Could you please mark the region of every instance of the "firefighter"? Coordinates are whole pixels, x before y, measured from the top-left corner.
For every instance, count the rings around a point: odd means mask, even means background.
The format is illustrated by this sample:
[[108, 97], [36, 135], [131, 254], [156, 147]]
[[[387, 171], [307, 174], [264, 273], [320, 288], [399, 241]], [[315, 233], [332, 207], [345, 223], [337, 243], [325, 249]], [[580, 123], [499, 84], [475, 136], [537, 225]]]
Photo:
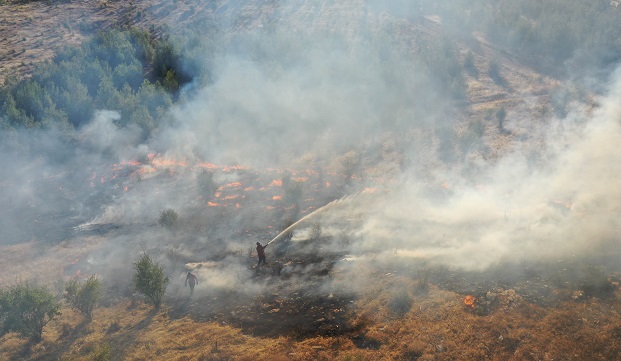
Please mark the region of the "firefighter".
[[190, 296], [194, 295], [193, 294], [194, 289], [195, 285], [198, 285], [198, 280], [196, 276], [190, 272], [188, 271], [185, 282], [185, 287], [187, 287], [189, 283], [190, 289]]
[[262, 246], [258, 241], [256, 244], [256, 248], [258, 256], [258, 260], [257, 267], [263, 262], [264, 265], [266, 262], [266, 258], [264, 250], [269, 245]]

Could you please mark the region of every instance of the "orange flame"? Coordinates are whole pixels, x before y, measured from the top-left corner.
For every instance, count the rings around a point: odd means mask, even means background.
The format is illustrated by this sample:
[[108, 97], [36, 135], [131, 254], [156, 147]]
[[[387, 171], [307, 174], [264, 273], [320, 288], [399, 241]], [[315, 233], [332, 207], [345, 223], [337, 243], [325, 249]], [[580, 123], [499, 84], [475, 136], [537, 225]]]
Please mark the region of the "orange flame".
[[199, 167], [211, 169], [217, 169], [218, 167], [218, 166], [212, 163], [206, 162], [201, 162], [197, 164], [197, 167]]
[[156, 167], [166, 167], [177, 166], [186, 167], [188, 163], [184, 160], [185, 161], [177, 161], [172, 159], [160, 158], [155, 158], [151, 160], [152, 165]]
[[248, 186], [250, 187], [247, 187], [243, 190], [246, 191], [253, 191], [254, 189], [254, 187], [252, 186]]
[[278, 195], [277, 196], [273, 196], [272, 199], [275, 200], [281, 200], [282, 198], [282, 196]]
[[209, 207], [215, 207], [220, 205], [219, 203], [213, 202], [208, 201], [207, 203]]
[[270, 186], [276, 186], [281, 187], [282, 185], [282, 180], [273, 180], [270, 184]]
[[236, 166], [226, 166], [222, 168], [222, 171], [225, 172], [230, 172], [236, 170], [242, 170], [247, 169], [246, 167], [238, 165], [234, 165]]
[[464, 304], [473, 308], [475, 307], [475, 303], [476, 299], [475, 297], [471, 295], [466, 295], [464, 299]]

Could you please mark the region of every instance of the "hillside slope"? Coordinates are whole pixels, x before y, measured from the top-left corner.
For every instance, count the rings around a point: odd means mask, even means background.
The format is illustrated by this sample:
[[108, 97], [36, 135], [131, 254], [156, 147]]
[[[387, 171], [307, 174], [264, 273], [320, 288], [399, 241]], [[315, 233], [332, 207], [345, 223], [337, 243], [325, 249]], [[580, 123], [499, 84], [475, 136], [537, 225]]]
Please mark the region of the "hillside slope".
[[[75, 162], [59, 169], [42, 154], [17, 165], [10, 179], [0, 181], [11, 206], [30, 215], [40, 240], [0, 246], [0, 287], [28, 281], [46, 285], [60, 300], [69, 279], [82, 280], [94, 273], [102, 279], [106, 291], [89, 321], [63, 302], [62, 314], [45, 326], [41, 343], [34, 343], [10, 333], [0, 337], [0, 360], [612, 360], [621, 357], [621, 274], [617, 236], [616, 160], [609, 144], [616, 142], [616, 128], [605, 122], [583, 132], [563, 133], [593, 119], [600, 121], [614, 112], [615, 106], [533, 69], [514, 54], [498, 48], [475, 32], [452, 40], [466, 92], [462, 97], [423, 97], [433, 90], [407, 93], [434, 100], [421, 105], [423, 116], [404, 106], [418, 99], [398, 99], [403, 80], [416, 79], [422, 66], [398, 67], [380, 50], [372, 55], [393, 82], [364, 82], [375, 74], [358, 74], [360, 62], [340, 61], [340, 56], [359, 53], [308, 47], [316, 59], [302, 61], [270, 59], [269, 47], [222, 59], [220, 77], [170, 110], [177, 123], [164, 123], [145, 140], [132, 127], [120, 128], [109, 113], [77, 130]], [[211, 29], [229, 39], [244, 33], [239, 48], [265, 39], [255, 34], [275, 32], [314, 34], [338, 33], [346, 50], [363, 48], [372, 40], [412, 56], [440, 44], [447, 35], [437, 13], [410, 16], [368, 6], [366, 1], [139, 0], [127, 1], [89, 1], [9, 3], [0, 6], [0, 82], [30, 76], [38, 64], [52, 58], [59, 47], [79, 44], [101, 28], [134, 26], [171, 39], [191, 29]], [[144, 252], [163, 265], [170, 280], [162, 309], [154, 309], [132, 288], [133, 261]], [[267, 248], [268, 266], [256, 266], [255, 242], [265, 243], [304, 216], [308, 221]], [[168, 228], [157, 220], [160, 210], [176, 208], [179, 222]], [[183, 284], [188, 270], [198, 275], [199, 283], [193, 296]], [[561, 107], [554, 103], [560, 94], [568, 99]], [[317, 142], [301, 151], [291, 145]], [[52, 205], [36, 197], [49, 194]], [[66, 207], [58, 214], [59, 198]], [[218, 157], [220, 162], [196, 154]]]

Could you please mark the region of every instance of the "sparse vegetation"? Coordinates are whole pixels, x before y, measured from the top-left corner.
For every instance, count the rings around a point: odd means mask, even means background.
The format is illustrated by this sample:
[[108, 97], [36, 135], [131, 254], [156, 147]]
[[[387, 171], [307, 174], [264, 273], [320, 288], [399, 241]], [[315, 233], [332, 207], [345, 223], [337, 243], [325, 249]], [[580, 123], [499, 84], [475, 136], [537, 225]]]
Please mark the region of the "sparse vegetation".
[[34, 342], [41, 342], [43, 329], [46, 324], [60, 314], [60, 303], [55, 299], [53, 295], [47, 288], [28, 283], [20, 283], [13, 286], [0, 290], [0, 336], [10, 332], [15, 332], [24, 338], [28, 338]]
[[133, 285], [136, 291], [146, 296], [155, 307], [160, 308], [169, 280], [168, 276], [165, 275], [163, 266], [153, 261], [149, 255], [143, 252], [139, 257], [137, 261], [133, 264], [134, 268]]
[[393, 313], [400, 317], [404, 316], [404, 315], [410, 311], [413, 301], [412, 297], [410, 296], [408, 292], [404, 290], [401, 290], [394, 293], [389, 301], [388, 306]]

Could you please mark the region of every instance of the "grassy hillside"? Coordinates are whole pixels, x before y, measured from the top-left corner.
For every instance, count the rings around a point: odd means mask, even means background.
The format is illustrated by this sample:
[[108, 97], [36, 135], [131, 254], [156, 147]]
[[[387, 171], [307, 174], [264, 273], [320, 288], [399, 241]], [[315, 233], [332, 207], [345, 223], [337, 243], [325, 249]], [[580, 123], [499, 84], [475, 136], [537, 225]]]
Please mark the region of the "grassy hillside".
[[[616, 10], [609, 2], [456, 2], [449, 6], [433, 1], [248, 1], [0, 1], [0, 204], [0, 301], [14, 285], [44, 285], [61, 305], [61, 313], [44, 326], [40, 343], [9, 330], [0, 312], [0, 360], [614, 360], [621, 355], [621, 311], [618, 174], [617, 82], [613, 70], [618, 60]], [[161, 267], [170, 281], [159, 309], [133, 287], [134, 263], [145, 253]], [[62, 297], [69, 280], [83, 281], [93, 274], [101, 279], [103, 294], [89, 321]], [[265, 266], [257, 266], [256, 244], [271, 241]], [[184, 282], [188, 270], [200, 280], [192, 297]], [[274, 238], [301, 219], [291, 232]]]

